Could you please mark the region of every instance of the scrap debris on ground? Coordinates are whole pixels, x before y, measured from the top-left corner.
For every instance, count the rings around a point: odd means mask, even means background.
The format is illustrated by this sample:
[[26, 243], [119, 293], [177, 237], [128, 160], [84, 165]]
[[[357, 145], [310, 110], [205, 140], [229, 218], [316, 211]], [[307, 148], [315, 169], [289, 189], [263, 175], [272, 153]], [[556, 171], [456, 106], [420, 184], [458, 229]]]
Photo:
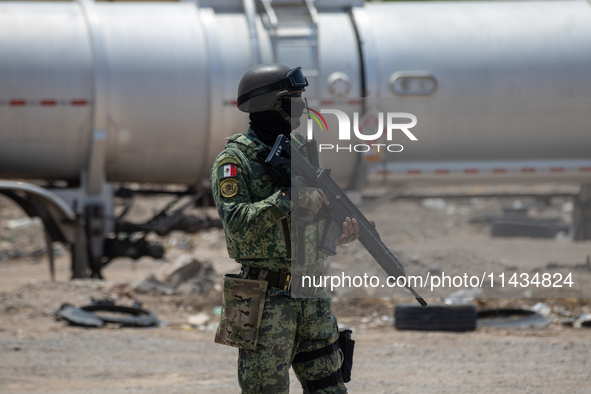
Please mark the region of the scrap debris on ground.
[[[194, 235], [173, 233], [163, 238], [168, 250], [164, 260], [116, 261], [105, 269], [105, 282], [91, 279], [69, 281], [69, 251], [55, 245], [58, 281], [50, 283], [44, 255], [36, 252], [45, 248], [41, 228], [33, 221], [18, 221], [24, 213], [0, 198], [0, 366], [0, 382], [7, 382], [10, 392], [44, 392], [133, 393], [236, 392], [235, 349], [213, 344], [213, 334], [219, 319], [221, 296], [221, 273], [238, 271], [238, 265], [226, 256], [224, 232], [216, 228]], [[589, 329], [591, 318], [591, 300], [585, 297], [537, 298], [521, 290], [509, 297], [466, 290], [460, 294], [450, 290], [441, 298], [426, 298], [432, 304], [445, 301], [449, 306], [467, 302], [479, 312], [494, 310], [525, 310], [545, 317], [543, 327], [485, 327], [480, 323], [475, 331], [456, 333], [395, 331], [395, 305], [415, 300], [368, 295], [364, 298], [334, 298], [332, 306], [341, 326], [351, 328], [358, 342], [351, 391], [360, 393], [403, 392], [413, 389], [426, 393], [479, 392], [545, 393], [565, 392], [584, 393], [591, 391]], [[380, 235], [410, 273], [460, 273], [471, 267], [487, 267], [510, 272], [574, 271], [588, 289], [590, 243], [572, 243], [568, 233], [558, 233], [552, 239], [492, 238], [487, 221], [470, 221], [479, 214], [498, 213], [518, 199], [476, 199], [430, 199], [385, 203], [368, 218], [375, 220]], [[161, 321], [157, 329], [129, 329], [110, 323], [97, 330], [71, 327], [55, 319], [55, 313], [65, 302], [76, 307], [91, 305], [92, 300], [111, 299], [116, 305], [129, 306], [138, 302]], [[550, 205], [540, 205], [525, 197], [519, 201], [533, 218], [554, 218], [569, 222], [569, 200], [561, 197], [550, 200]], [[365, 271], [371, 257], [357, 243], [346, 246], [332, 265]], [[148, 216], [164, 202], [145, 200], [129, 216]], [[292, 393], [300, 390], [292, 375]]]

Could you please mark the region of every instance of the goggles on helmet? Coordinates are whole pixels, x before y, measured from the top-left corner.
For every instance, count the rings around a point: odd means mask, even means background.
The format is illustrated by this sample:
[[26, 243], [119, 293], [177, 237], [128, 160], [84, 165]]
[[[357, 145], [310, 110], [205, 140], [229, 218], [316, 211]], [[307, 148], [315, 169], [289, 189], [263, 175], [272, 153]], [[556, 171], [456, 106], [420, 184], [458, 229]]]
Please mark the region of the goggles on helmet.
[[301, 67], [296, 67], [296, 68], [289, 70], [286, 74], [284, 78], [279, 81], [280, 82], [285, 81], [287, 89], [294, 88], [304, 87], [308, 86], [308, 82], [301, 69]]
[[301, 69], [301, 67], [297, 67], [288, 71], [283, 78], [277, 81], [252, 90], [238, 97], [237, 104], [239, 106], [246, 102], [254, 97], [275, 91], [287, 90], [288, 91], [305, 91], [304, 87], [308, 86], [308, 82]]

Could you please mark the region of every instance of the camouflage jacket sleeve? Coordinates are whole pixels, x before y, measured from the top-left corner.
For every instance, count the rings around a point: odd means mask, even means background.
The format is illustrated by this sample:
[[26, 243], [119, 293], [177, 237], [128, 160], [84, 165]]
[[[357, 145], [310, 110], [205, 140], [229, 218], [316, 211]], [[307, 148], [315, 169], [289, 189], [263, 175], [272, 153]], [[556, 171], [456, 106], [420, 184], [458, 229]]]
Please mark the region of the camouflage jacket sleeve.
[[[219, 156], [214, 164], [210, 178], [215, 202], [228, 237], [236, 242], [243, 242], [259, 236], [271, 227], [287, 217], [292, 207], [292, 202], [279, 190], [261, 174], [257, 173], [253, 168], [253, 163], [244, 163], [227, 151]], [[230, 176], [225, 176], [223, 172], [227, 165], [232, 170], [231, 165], [235, 165], [235, 174], [231, 171]], [[263, 198], [266, 194], [269, 197]]]

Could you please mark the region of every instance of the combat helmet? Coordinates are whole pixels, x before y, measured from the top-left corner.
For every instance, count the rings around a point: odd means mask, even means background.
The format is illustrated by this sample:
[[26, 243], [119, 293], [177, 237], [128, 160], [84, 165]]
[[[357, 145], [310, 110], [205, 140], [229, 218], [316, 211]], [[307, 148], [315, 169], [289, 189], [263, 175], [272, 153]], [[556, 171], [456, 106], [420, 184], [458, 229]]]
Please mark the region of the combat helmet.
[[237, 106], [240, 111], [249, 113], [269, 110], [276, 102], [279, 97], [296, 93], [304, 92], [308, 82], [300, 67], [290, 68], [281, 64], [264, 64], [255, 66], [247, 70], [243, 75], [239, 83], [238, 91]]

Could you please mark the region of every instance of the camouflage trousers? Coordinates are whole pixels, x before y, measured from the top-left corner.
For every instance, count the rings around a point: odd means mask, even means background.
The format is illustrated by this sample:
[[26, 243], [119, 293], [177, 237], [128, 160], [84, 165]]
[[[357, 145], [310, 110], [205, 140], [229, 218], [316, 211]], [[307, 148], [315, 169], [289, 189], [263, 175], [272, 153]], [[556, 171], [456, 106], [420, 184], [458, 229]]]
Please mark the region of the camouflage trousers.
[[[291, 364], [296, 354], [322, 348], [335, 342], [338, 338], [338, 328], [336, 319], [332, 313], [332, 300], [323, 294], [327, 298], [303, 299], [292, 298], [290, 293], [276, 288], [268, 288], [256, 351], [245, 351], [241, 349], [239, 353], [238, 368], [239, 383], [243, 394], [267, 393], [272, 394], [289, 393], [289, 369], [291, 365], [299, 381], [316, 380], [329, 375], [339, 369], [344, 359], [340, 350], [329, 355], [305, 362]], [[315, 393], [347, 393], [345, 385], [341, 384], [317, 391]]]

